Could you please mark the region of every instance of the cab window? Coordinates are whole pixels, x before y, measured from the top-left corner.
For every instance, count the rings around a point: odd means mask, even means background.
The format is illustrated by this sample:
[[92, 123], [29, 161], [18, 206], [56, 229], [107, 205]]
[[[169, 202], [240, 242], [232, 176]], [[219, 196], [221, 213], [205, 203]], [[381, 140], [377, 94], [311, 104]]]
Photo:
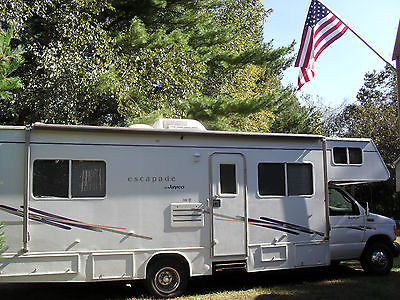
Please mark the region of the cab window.
[[331, 216], [352, 215], [359, 215], [360, 213], [358, 207], [353, 203], [355, 202], [351, 201], [345, 193], [337, 189], [330, 188], [329, 191], [329, 212]]

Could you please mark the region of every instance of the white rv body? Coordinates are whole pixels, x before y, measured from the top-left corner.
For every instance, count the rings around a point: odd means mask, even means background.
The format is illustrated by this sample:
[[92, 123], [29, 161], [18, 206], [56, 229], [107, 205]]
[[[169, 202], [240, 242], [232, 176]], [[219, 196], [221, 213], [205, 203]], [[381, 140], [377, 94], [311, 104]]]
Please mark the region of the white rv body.
[[[174, 260], [185, 266], [190, 276], [208, 275], [226, 268], [244, 268], [249, 272], [330, 265], [328, 201], [328, 182], [386, 181], [389, 173], [371, 140], [333, 140], [314, 135], [265, 134], [219, 132], [194, 129], [191, 122], [190, 130], [174, 125], [174, 129], [118, 128], [35, 124], [31, 127], [0, 127], [0, 220], [5, 226], [4, 231], [7, 246], [0, 259], [0, 282], [79, 282], [145, 279], [155, 262], [161, 260]], [[356, 165], [332, 162], [334, 146], [361, 149], [362, 161]]]

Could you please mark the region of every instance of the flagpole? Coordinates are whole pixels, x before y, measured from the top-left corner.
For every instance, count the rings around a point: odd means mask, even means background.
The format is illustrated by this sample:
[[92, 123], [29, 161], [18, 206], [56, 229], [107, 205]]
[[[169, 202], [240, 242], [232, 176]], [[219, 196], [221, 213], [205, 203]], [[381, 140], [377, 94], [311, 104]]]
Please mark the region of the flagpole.
[[382, 60], [394, 70], [397, 71], [395, 67], [390, 63], [381, 55], [370, 45], [358, 34], [344, 22], [342, 18], [341, 18], [321, 0], [316, 0], [319, 2], [323, 5], [337, 18], [356, 36], [359, 39]]

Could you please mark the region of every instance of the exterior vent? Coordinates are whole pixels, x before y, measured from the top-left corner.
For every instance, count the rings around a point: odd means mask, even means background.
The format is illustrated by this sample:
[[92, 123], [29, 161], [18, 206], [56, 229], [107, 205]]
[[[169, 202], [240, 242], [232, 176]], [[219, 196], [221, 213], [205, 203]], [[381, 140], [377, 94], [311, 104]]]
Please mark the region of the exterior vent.
[[204, 227], [204, 217], [202, 205], [201, 203], [173, 203], [170, 205], [171, 213], [171, 227], [175, 228], [188, 227]]
[[198, 121], [190, 119], [159, 119], [153, 124], [153, 128], [158, 129], [164, 129], [191, 130], [195, 130], [206, 131], [206, 128]]
[[213, 272], [228, 271], [235, 271], [235, 270], [239, 271], [243, 271], [247, 270], [247, 264], [245, 260], [237, 260], [233, 261], [227, 261], [213, 262]]

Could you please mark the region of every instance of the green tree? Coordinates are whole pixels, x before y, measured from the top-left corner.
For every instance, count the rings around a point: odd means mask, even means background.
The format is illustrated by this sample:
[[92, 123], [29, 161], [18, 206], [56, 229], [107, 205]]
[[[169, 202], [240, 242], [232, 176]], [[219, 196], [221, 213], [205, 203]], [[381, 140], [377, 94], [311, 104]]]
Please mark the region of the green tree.
[[396, 158], [400, 156], [400, 147], [399, 130], [397, 120], [397, 102], [396, 74], [394, 70], [387, 66], [383, 71], [379, 72], [375, 71], [365, 74], [364, 83], [357, 95], [357, 102], [346, 106], [342, 112], [338, 115], [335, 121], [336, 131], [336, 135], [347, 137], [369, 137], [373, 139], [386, 163], [391, 164]]
[[[153, 119], [157, 116], [172, 117], [196, 117], [205, 122], [209, 128], [235, 130], [313, 132], [312, 121], [300, 122], [294, 121], [312, 116], [312, 112], [300, 106], [291, 89], [283, 88], [280, 83], [282, 71], [292, 63], [291, 51], [293, 45], [275, 49], [271, 43], [262, 43], [262, 26], [270, 11], [265, 10], [260, 0], [145, 0], [86, 0], [78, 1], [56, 0], [5, 0], [0, 3], [4, 23], [16, 20], [19, 41], [24, 44], [26, 62], [16, 73], [23, 81], [25, 88], [17, 91], [15, 101], [2, 104], [2, 111], [9, 112], [0, 116], [0, 124], [23, 124], [38, 121], [53, 123], [111, 125], [119, 125]], [[213, 110], [217, 113], [208, 116], [205, 112]], [[219, 105], [227, 110], [214, 108]]]
[[[44, 1], [25, 1], [21, 0], [13, 1], [5, 0], [0, 5], [5, 14], [4, 22], [9, 22], [14, 18], [19, 21], [17, 35], [20, 41], [25, 47], [25, 55], [26, 63], [19, 69], [17, 73], [24, 83], [24, 89], [19, 90], [14, 101], [3, 105], [2, 111], [8, 110], [8, 114], [1, 115], [0, 122], [4, 124], [21, 124], [39, 121], [54, 123], [67, 123], [74, 124], [78, 123], [93, 124], [99, 123], [106, 124], [111, 118], [117, 125], [121, 118], [117, 110], [117, 104], [112, 95], [99, 92], [95, 89], [102, 73], [112, 61], [113, 53], [109, 47], [111, 39], [103, 28], [108, 22], [99, 23], [96, 18], [111, 7], [107, 1], [97, 1], [93, 0], [77, 1], [48, 0]], [[10, 8], [15, 10], [10, 16]]]
[[14, 36], [14, 28], [13, 26], [8, 29], [4, 30], [0, 26], [0, 101], [2, 102], [9, 101], [12, 95], [11, 91], [23, 86], [21, 79], [18, 77], [11, 77], [19, 67], [23, 64], [24, 60], [22, 55], [23, 53], [23, 48], [19, 46], [15, 48], [12, 48], [11, 41]]
[[[158, 117], [190, 117], [201, 121], [210, 129], [253, 131], [308, 132], [316, 132], [312, 120], [314, 113], [300, 106], [291, 89], [281, 88], [280, 79], [283, 70], [290, 66], [292, 58], [287, 55], [291, 53], [293, 45], [274, 49], [271, 42], [266, 44], [262, 43], [262, 27], [265, 19], [272, 10], [266, 11], [259, 0], [246, 1], [240, 0], [224, 1], [169, 1], [166, 7], [158, 12], [155, 24], [150, 24], [148, 28], [157, 32], [155, 25], [162, 24], [166, 34], [176, 34], [183, 38], [185, 52], [189, 51], [196, 60], [197, 72], [192, 68], [190, 72], [194, 89], [189, 88], [183, 89], [184, 93], [170, 98], [170, 93], [162, 94], [163, 87], [167, 87], [162, 78], [156, 81], [161, 83], [157, 88], [157, 97], [162, 98], [165, 104], [136, 117], [133, 122], [150, 122]], [[168, 103], [172, 103], [172, 110], [168, 108]], [[285, 119], [293, 121], [290, 125]], [[172, 50], [175, 58], [178, 54]], [[297, 123], [303, 117], [307, 119]], [[145, 95], [144, 99], [150, 99]]]
[[380, 72], [374, 71], [366, 74], [364, 80], [364, 84], [357, 94], [357, 102], [346, 106], [343, 110], [334, 120], [333, 125], [336, 129], [335, 131], [336, 135], [346, 137], [365, 137], [372, 138], [387, 165], [392, 177], [386, 182], [359, 186], [356, 191], [357, 196], [363, 201], [368, 201], [374, 210], [390, 216], [395, 216], [400, 217], [400, 200], [395, 191], [394, 170], [392, 164], [400, 155], [400, 144], [399, 131], [397, 119], [398, 113], [396, 75], [395, 71], [388, 66]]

